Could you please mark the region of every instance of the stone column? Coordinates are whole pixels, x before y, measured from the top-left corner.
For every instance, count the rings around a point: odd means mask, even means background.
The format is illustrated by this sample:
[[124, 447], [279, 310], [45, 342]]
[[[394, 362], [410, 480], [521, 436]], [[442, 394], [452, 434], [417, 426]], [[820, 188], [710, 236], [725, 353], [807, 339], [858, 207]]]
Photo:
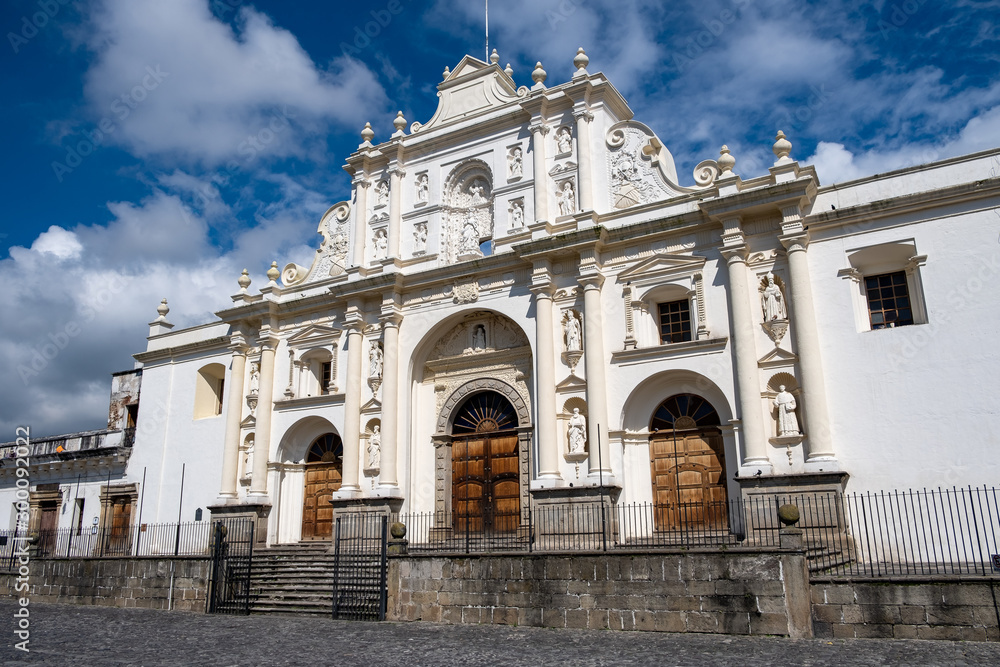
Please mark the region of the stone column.
[[250, 495], [259, 497], [255, 501], [260, 502], [266, 500], [261, 497], [267, 495], [267, 471], [270, 454], [270, 436], [273, 401], [275, 348], [278, 341], [263, 331], [260, 338], [261, 353], [260, 370], [260, 382], [256, 417], [254, 455]]
[[397, 166], [389, 170], [390, 178], [389, 217], [387, 236], [387, 258], [399, 258], [401, 217], [401, 196], [402, 178], [406, 172]]
[[591, 150], [589, 131], [589, 124], [595, 116], [588, 111], [582, 110], [574, 113], [577, 129], [577, 141], [580, 203], [582, 212], [593, 210], [592, 181]]
[[371, 182], [363, 177], [354, 181], [356, 192], [355, 223], [353, 245], [353, 262], [355, 266], [363, 266], [365, 262], [364, 256], [367, 232], [367, 195]]
[[537, 123], [531, 126], [533, 151], [534, 207], [534, 216], [535, 222], [548, 220], [548, 189], [549, 178], [546, 170], [545, 147], [545, 136], [551, 128], [543, 123]]
[[589, 460], [589, 475], [594, 476], [600, 473], [608, 475], [611, 471], [606, 383], [605, 352], [603, 340], [603, 322], [601, 298], [601, 290], [604, 280], [603, 275], [580, 277], [579, 281], [584, 290], [584, 355], [586, 379], [588, 444], [590, 453]]
[[789, 316], [801, 373], [800, 396], [804, 414], [809, 421], [808, 429], [805, 424], [800, 425], [808, 440], [808, 450], [807, 461], [823, 461], [835, 459], [821, 357], [818, 331], [811, 288], [807, 252], [808, 239], [805, 232], [780, 238], [786, 248], [790, 273]]
[[222, 473], [220, 496], [223, 501], [237, 498], [237, 484], [240, 440], [240, 427], [242, 414], [244, 381], [245, 376], [247, 347], [241, 335], [232, 335], [231, 340], [232, 362], [230, 372]]
[[556, 353], [553, 347], [554, 333], [552, 296], [555, 290], [546, 272], [531, 289], [535, 296], [536, 318], [536, 359], [537, 377], [536, 394], [538, 421], [536, 433], [539, 461], [539, 479], [560, 479], [558, 460], [560, 447], [557, 431], [555, 385], [555, 359]]
[[344, 407], [345, 411], [343, 441], [343, 475], [341, 489], [342, 495], [349, 495], [360, 491], [359, 478], [361, 415], [362, 377], [362, 369], [364, 353], [363, 346], [364, 342], [362, 331], [364, 324], [359, 318], [347, 323], [348, 331], [348, 357]]
[[732, 333], [736, 358], [737, 391], [739, 400], [744, 447], [743, 466], [770, 466], [767, 454], [767, 445], [761, 405], [759, 373], [756, 349], [753, 311], [748, 297], [749, 271], [746, 262], [746, 247], [740, 246], [721, 251], [727, 261], [730, 289], [729, 300]]
[[389, 487], [398, 487], [397, 470], [399, 390], [399, 326], [402, 318], [399, 314], [392, 312], [381, 317], [384, 335], [381, 424], [382, 436], [381, 441], [380, 486]]

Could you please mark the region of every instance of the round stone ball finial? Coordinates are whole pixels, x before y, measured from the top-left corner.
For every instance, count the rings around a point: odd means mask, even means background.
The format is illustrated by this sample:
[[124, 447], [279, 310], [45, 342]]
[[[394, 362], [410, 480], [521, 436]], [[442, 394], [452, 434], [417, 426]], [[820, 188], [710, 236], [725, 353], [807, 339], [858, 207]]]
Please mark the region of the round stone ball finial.
[[793, 504], [783, 504], [778, 509], [778, 518], [784, 526], [792, 526], [798, 523], [800, 519], [800, 513], [798, 507]]
[[450, 73], [450, 69], [447, 65], [442, 73], [443, 79], [447, 79], [451, 72]]
[[586, 69], [586, 67], [589, 63], [589, 57], [585, 53], [583, 47], [579, 47], [576, 55], [573, 60], [573, 63], [577, 71], [581, 71]]
[[512, 77], [514, 72], [509, 62], [507, 64], [504, 70], [505, 74], [506, 74], [510, 77]]
[[242, 291], [245, 292], [251, 283], [251, 279], [249, 276], [248, 271], [245, 267], [237, 281]]
[[491, 55], [489, 59], [492, 64], [498, 64], [499, 58], [499, 56], [496, 48], [494, 48]]
[[735, 165], [736, 161], [730, 152], [727, 145], [723, 145], [720, 151], [720, 156], [717, 161], [720, 171], [720, 177], [733, 175], [732, 169]]
[[399, 522], [393, 522], [390, 526], [390, 533], [393, 538], [397, 539], [401, 539], [405, 537], [406, 533], [406, 527], [403, 523]]
[[161, 318], [165, 318], [169, 312], [169, 308], [167, 304], [167, 299], [163, 298], [158, 306], [156, 310]]
[[396, 128], [397, 132], [404, 132], [407, 122], [404, 116], [402, 111], [400, 110], [397, 115], [393, 122], [394, 127]]
[[268, 279], [272, 282], [276, 282], [280, 275], [280, 271], [278, 268], [276, 261], [272, 261], [271, 265], [267, 272]]
[[542, 67], [542, 63], [538, 61], [532, 73], [532, 80], [537, 84], [544, 84], [547, 77], [547, 73]]
[[788, 141], [784, 132], [779, 130], [776, 136], [776, 140], [772, 148], [773, 152], [778, 159], [776, 163], [781, 163], [791, 161], [790, 154], [792, 147], [792, 143]]
[[370, 143], [373, 138], [374, 138], [375, 134], [371, 127], [370, 122], [366, 122], [365, 126], [361, 133], [362, 140]]

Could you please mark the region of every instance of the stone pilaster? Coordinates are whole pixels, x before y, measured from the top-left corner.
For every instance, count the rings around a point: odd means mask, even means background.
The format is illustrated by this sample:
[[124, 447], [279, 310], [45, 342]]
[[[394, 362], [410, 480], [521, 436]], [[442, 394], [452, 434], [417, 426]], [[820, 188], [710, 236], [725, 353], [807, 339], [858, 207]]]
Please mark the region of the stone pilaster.
[[384, 341], [381, 425], [382, 431], [380, 473], [380, 487], [398, 487], [397, 472], [399, 393], [399, 328], [402, 318], [394, 307], [384, 312], [381, 318]]
[[535, 222], [548, 221], [548, 174], [546, 168], [545, 145], [545, 137], [551, 128], [547, 125], [539, 122], [531, 126], [530, 130], [532, 134], [533, 173], [534, 183], [534, 216]]
[[387, 257], [392, 259], [399, 258], [401, 218], [402, 213], [401, 206], [401, 199], [402, 177], [405, 176], [405, 171], [397, 166], [390, 169], [389, 222], [387, 236]]
[[604, 475], [606, 482], [611, 470], [610, 451], [608, 437], [608, 417], [606, 381], [605, 352], [603, 340], [603, 318], [601, 300], [601, 290], [604, 280], [603, 276], [598, 274], [582, 277], [578, 279], [584, 291], [584, 356], [586, 379], [588, 443], [590, 452], [589, 461], [589, 474], [593, 476]]
[[344, 407], [345, 411], [343, 441], [343, 475], [341, 489], [335, 494], [340, 497], [353, 495], [360, 491], [359, 480], [361, 415], [361, 402], [363, 382], [362, 377], [363, 358], [365, 355], [362, 331], [365, 324], [357, 307], [350, 307], [348, 311], [346, 326], [348, 330], [347, 342], [348, 356]]
[[594, 117], [591, 112], [584, 110], [574, 112], [577, 130], [577, 141], [580, 207], [582, 211], [593, 211], [592, 174], [592, 168], [590, 134], [589, 126]]
[[242, 335], [234, 334], [231, 338], [232, 357], [225, 428], [222, 475], [219, 499], [223, 502], [237, 499], [237, 484], [240, 438], [240, 430], [243, 402], [243, 394], [246, 363], [247, 346]]
[[371, 182], [363, 178], [358, 178], [353, 182], [356, 189], [355, 226], [353, 232], [353, 265], [358, 266], [364, 266], [365, 260], [364, 256], [367, 233], [367, 225], [368, 207], [367, 203], [368, 193]]
[[278, 341], [271, 336], [268, 329], [261, 330], [260, 341], [261, 352], [259, 397], [256, 413], [254, 456], [250, 494], [253, 502], [266, 502], [268, 465], [270, 454], [270, 438], [273, 401], [275, 348]]
[[536, 375], [537, 381], [536, 396], [538, 415], [536, 436], [538, 444], [539, 468], [539, 479], [557, 480], [561, 478], [559, 471], [558, 459], [560, 447], [557, 432], [555, 388], [555, 364], [553, 306], [552, 297], [555, 290], [546, 263], [540, 267], [536, 267], [531, 290], [535, 296], [536, 318]]

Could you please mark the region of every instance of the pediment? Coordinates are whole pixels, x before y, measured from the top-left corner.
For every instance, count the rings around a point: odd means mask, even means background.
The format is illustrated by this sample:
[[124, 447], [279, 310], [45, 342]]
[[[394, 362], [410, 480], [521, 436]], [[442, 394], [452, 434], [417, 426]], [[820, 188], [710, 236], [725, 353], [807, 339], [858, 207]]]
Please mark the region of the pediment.
[[242, 420], [240, 424], [241, 428], [251, 428], [255, 426], [256, 422], [254, 415], [247, 415], [247, 417]]
[[764, 367], [789, 364], [794, 363], [798, 359], [796, 355], [777, 346], [758, 360], [758, 365]]
[[288, 342], [290, 346], [299, 347], [317, 343], [329, 342], [340, 338], [341, 330], [333, 327], [322, 325], [309, 325], [289, 338]]
[[661, 282], [680, 277], [686, 277], [702, 270], [707, 262], [705, 257], [694, 255], [685, 255], [661, 252], [649, 258], [640, 261], [618, 274], [618, 282], [631, 282], [639, 286]]
[[512, 80], [498, 65], [486, 63], [471, 56], [466, 55], [455, 68], [438, 86], [439, 105], [433, 117], [425, 125], [415, 121], [411, 126], [411, 133], [424, 132], [432, 128], [484, 114], [503, 107], [527, 95], [527, 89], [519, 91]]
[[586, 386], [586, 381], [572, 373], [568, 377], [556, 385], [556, 390], [560, 392], [569, 391], [580, 389]]
[[375, 397], [373, 397], [361, 407], [361, 412], [366, 414], [371, 413], [377, 413], [381, 411], [381, 402]]

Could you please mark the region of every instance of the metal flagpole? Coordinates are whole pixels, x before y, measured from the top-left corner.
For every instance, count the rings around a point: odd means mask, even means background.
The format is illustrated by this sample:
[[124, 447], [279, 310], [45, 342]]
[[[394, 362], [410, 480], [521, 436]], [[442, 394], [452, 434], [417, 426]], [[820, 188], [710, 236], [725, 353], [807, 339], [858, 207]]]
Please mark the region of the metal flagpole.
[[489, 32], [488, 9], [488, 0], [485, 0], [486, 17], [485, 21], [486, 33], [486, 59], [488, 63], [490, 57], [489, 42]]

